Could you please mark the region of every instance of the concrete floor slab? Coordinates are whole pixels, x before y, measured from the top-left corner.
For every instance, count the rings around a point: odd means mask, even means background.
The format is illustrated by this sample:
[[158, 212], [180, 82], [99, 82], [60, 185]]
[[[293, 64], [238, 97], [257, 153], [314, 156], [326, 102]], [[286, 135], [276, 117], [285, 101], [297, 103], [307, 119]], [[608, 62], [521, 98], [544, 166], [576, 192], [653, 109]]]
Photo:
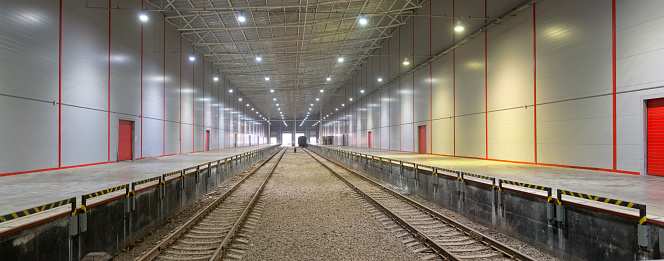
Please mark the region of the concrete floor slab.
[[133, 161], [126, 161], [115, 163], [83, 167], [17, 175], [4, 177], [0, 177], [0, 215], [7, 214], [59, 200], [73, 197], [77, 197], [77, 203], [80, 204], [82, 194], [93, 192], [157, 176], [190, 167], [207, 162], [213, 161], [270, 146], [271, 145], [258, 145], [236, 148], [231, 148], [213, 151], [194, 153]]
[[[328, 147], [409, 162], [467, 172], [492, 177], [537, 185], [552, 187], [555, 195], [556, 189], [562, 189], [647, 205], [647, 215], [650, 220], [664, 221], [664, 181], [664, 177], [652, 176], [642, 176], [601, 171], [534, 165], [465, 158], [432, 155], [343, 146], [325, 146]], [[592, 206], [598, 207], [597, 203]]]

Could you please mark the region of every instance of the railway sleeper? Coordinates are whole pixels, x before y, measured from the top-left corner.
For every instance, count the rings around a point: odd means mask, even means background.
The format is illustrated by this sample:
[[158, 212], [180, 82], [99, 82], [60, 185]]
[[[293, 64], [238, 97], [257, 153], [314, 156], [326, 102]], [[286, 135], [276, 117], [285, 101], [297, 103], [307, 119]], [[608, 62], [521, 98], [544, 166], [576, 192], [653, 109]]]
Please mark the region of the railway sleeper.
[[183, 236], [185, 237], [183, 238], [194, 239], [218, 239], [223, 237], [223, 235], [209, 236], [200, 236], [188, 234]]
[[449, 242], [436, 240], [436, 243], [441, 246], [464, 246], [473, 244], [478, 242], [473, 240], [463, 241], [451, 241]]
[[495, 258], [504, 257], [503, 253], [495, 252], [494, 253], [478, 255], [466, 256], [458, 256], [459, 258], [466, 259], [473, 259], [490, 258]]
[[217, 246], [199, 247], [191, 247], [177, 246], [173, 246], [168, 250], [172, 250], [189, 251], [201, 251], [216, 250]]
[[195, 241], [183, 240], [178, 243], [184, 244], [197, 245], [215, 244], [221, 243], [224, 240], [222, 239], [223, 240], [205, 241]]
[[211, 258], [209, 256], [205, 257], [191, 257], [187, 258], [177, 257], [166, 256], [162, 256], [158, 258], [164, 260], [173, 260], [186, 261], [190, 261], [207, 260]]

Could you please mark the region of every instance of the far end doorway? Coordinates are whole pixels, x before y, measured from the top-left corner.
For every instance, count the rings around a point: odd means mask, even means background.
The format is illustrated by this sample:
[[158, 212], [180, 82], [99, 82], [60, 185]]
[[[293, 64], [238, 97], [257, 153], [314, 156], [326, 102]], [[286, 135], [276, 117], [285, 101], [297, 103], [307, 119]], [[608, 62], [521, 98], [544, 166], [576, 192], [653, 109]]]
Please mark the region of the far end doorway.
[[291, 133], [282, 133], [282, 145], [288, 146], [292, 146], [293, 142], [292, 144], [293, 134]]
[[367, 144], [368, 144], [368, 148], [372, 148], [372, 142], [371, 144], [372, 138], [372, 133], [370, 130], [368, 133]]

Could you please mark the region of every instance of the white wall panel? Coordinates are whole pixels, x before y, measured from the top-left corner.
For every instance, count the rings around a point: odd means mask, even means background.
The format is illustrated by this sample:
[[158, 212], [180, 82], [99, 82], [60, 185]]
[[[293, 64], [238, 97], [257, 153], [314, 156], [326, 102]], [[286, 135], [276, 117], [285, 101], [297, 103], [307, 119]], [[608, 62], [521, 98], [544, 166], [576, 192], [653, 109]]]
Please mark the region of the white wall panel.
[[[545, 1], [537, 5], [537, 102], [541, 103], [610, 92], [612, 87], [611, 66], [611, 2], [560, 1], [550, 2]], [[537, 106], [537, 116], [538, 162], [553, 164], [605, 168], [612, 168], [612, 102], [609, 96], [600, 98], [588, 99]]]
[[390, 86], [389, 91], [389, 121], [390, 140], [389, 150], [401, 150], [401, 141], [400, 116], [400, 92], [398, 83], [397, 83]]
[[0, 173], [8, 173], [41, 169], [52, 168], [58, 166], [58, 113], [57, 106], [47, 103], [25, 101], [20, 99], [0, 96], [0, 164]]
[[413, 76], [412, 74], [401, 80], [400, 103], [400, 123], [401, 147], [400, 151], [414, 151], [414, 126], [413, 122], [414, 108], [413, 98], [414, 100], [413, 91]]
[[[166, 62], [166, 75], [165, 79], [166, 89], [166, 106], [165, 111], [166, 129], [165, 133], [166, 141], [165, 154], [168, 155], [176, 154], [180, 153], [180, 125], [179, 121], [180, 117], [180, 71], [181, 55], [179, 54], [180, 50], [180, 35], [172, 26], [166, 26], [166, 52], [165, 56]], [[165, 23], [162, 18], [162, 26]]]
[[380, 149], [390, 149], [390, 137], [391, 135], [389, 127], [390, 123], [389, 124], [390, 119], [389, 115], [390, 111], [390, 103], [389, 88], [385, 88], [379, 92], [381, 96], [380, 102], [381, 120], [381, 127], [380, 131], [381, 135]]
[[484, 158], [486, 154], [485, 134], [486, 129], [485, 120], [485, 103], [484, 36], [480, 35], [472, 41], [457, 49], [456, 54], [456, 113], [456, 155], [470, 157]]
[[194, 120], [193, 122], [194, 126], [193, 130], [194, 132], [193, 139], [195, 152], [202, 151], [204, 150], [204, 120], [205, 102], [204, 104], [205, 91], [204, 87], [207, 79], [204, 79], [204, 73], [206, 70], [205, 65], [206, 65], [202, 55], [198, 54], [196, 56], [196, 60], [193, 64], [194, 90], [192, 100], [194, 108]]
[[450, 15], [450, 11], [452, 10], [452, 1], [447, 0], [445, 1], [428, 1], [428, 4], [431, 5], [431, 14], [439, 17], [431, 17], [431, 50], [432, 54], [436, 54], [453, 44], [452, 38], [453, 32], [453, 19], [442, 17], [439, 16]]
[[162, 19], [163, 15], [156, 12], [148, 12], [149, 20], [143, 24], [143, 73], [142, 114], [143, 114], [142, 157], [154, 157], [164, 155], [164, 130], [163, 126], [164, 104], [164, 29]]
[[433, 112], [432, 131], [433, 135], [432, 139], [433, 145], [432, 154], [454, 155], [454, 123], [452, 117], [454, 114], [454, 87], [453, 64], [452, 53], [437, 59], [432, 64], [432, 80]]
[[[24, 1], [0, 1], [0, 21], [2, 25], [1, 35], [4, 43], [0, 47], [0, 90], [4, 93], [24, 96], [47, 100], [58, 100], [58, 32], [59, 6], [57, 1], [43, 0], [28, 0]], [[4, 125], [0, 124], [0, 129]]]
[[181, 67], [181, 139], [181, 153], [189, 153], [193, 151], [193, 126], [194, 122], [193, 115], [193, 91], [194, 93], [193, 84], [193, 76], [195, 63], [190, 61], [189, 57], [192, 51], [192, 46], [187, 40], [183, 39], [181, 49], [182, 50], [181, 55], [182, 62]]
[[76, 106], [81, 106], [85, 108], [62, 106], [62, 166], [70, 166], [104, 162], [108, 162], [108, 114], [97, 110], [108, 110], [108, 10], [96, 10], [88, 12], [85, 7], [73, 2], [63, 2], [62, 29], [62, 103]]
[[[526, 109], [522, 106], [529, 104], [533, 104], [534, 100], [533, 30], [532, 11], [508, 20], [488, 32], [487, 74], [488, 88], [487, 104], [489, 112], [488, 117], [488, 158], [524, 162], [534, 162], [534, 111], [533, 107]], [[521, 107], [517, 109], [504, 110], [505, 108]]]

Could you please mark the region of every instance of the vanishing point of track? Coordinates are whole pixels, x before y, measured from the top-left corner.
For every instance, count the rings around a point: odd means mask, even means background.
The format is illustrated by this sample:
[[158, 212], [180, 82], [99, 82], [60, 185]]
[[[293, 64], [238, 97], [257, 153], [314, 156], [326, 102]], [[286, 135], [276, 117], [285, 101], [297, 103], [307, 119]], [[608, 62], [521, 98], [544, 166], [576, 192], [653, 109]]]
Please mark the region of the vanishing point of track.
[[409, 233], [402, 233], [405, 242], [413, 241], [412, 237], [427, 247], [417, 250], [430, 253], [425, 259], [443, 258], [445, 260], [534, 260], [534, 259], [513, 249], [443, 215], [374, 181], [319, 154], [305, 150], [310, 155], [318, 162], [400, 226]]
[[[163, 240], [136, 260], [218, 260], [228, 254], [229, 246], [251, 212], [266, 185], [287, 149], [281, 149], [273, 154], [259, 166], [240, 180], [211, 204], [198, 212], [184, 224], [176, 229]], [[283, 150], [277, 161], [270, 161]], [[269, 169], [261, 169], [268, 164]]]

